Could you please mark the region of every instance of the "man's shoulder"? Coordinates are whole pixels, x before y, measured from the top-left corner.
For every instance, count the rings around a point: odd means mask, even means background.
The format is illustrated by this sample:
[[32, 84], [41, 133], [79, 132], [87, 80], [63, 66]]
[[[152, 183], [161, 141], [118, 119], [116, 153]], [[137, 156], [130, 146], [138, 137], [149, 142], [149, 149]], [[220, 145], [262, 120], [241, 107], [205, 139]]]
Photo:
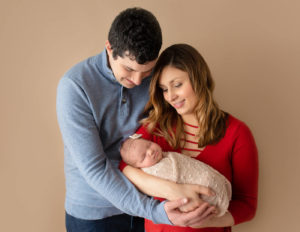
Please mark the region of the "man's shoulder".
[[85, 91], [89, 91], [88, 92], [96, 90], [98, 91], [101, 86], [102, 91], [106, 88], [110, 88], [114, 82], [114, 78], [111, 77], [112, 75], [108, 68], [104, 68], [106, 65], [106, 61], [103, 60], [104, 57], [103, 52], [93, 56], [89, 57], [86, 59], [78, 63], [69, 69], [63, 76], [60, 81], [60, 84], [73, 85], [75, 84]]
[[92, 72], [97, 68], [96, 65], [97, 61], [95, 60], [101, 60], [101, 52], [100, 54], [93, 56], [87, 58], [81, 61], [73, 66], [64, 74], [63, 78], [69, 78], [75, 80], [81, 79], [82, 78]]

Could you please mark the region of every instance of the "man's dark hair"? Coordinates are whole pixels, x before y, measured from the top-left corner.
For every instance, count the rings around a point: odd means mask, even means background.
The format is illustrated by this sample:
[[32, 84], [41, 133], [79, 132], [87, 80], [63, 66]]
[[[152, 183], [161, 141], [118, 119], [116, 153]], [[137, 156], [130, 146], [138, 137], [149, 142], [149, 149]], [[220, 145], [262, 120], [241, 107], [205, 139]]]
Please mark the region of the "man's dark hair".
[[112, 24], [109, 32], [108, 39], [110, 43], [111, 47], [113, 51], [113, 57], [115, 58], [118, 56], [123, 57], [124, 55], [128, 56], [132, 59], [136, 60], [136, 62], [140, 64], [144, 64], [157, 58], [162, 44], [162, 35], [160, 26], [157, 20], [154, 15], [150, 12], [144, 9], [140, 8], [128, 8], [120, 13], [115, 19]]

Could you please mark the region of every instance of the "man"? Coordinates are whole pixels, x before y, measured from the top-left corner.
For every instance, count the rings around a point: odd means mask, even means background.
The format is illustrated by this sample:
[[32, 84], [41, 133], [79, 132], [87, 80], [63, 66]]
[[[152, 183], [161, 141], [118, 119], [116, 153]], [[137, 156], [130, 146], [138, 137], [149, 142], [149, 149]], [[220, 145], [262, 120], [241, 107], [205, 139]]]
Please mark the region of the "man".
[[129, 215], [134, 215], [149, 219], [157, 223], [187, 225], [189, 219], [195, 218], [195, 215], [180, 214], [176, 208], [185, 203], [184, 201], [164, 202], [158, 202], [138, 192], [135, 188], [121, 173], [118, 169], [120, 158], [119, 149], [121, 141], [136, 130], [144, 107], [148, 99], [148, 89], [151, 71], [155, 64], [162, 42], [162, 36], [159, 24], [154, 16], [149, 12], [140, 8], [130, 8], [120, 13], [112, 23], [103, 52], [76, 65], [67, 72], [60, 81], [57, 92], [57, 115], [64, 143], [65, 161], [66, 193], [65, 206], [67, 231], [77, 232], [94, 231], [143, 231], [143, 220]]

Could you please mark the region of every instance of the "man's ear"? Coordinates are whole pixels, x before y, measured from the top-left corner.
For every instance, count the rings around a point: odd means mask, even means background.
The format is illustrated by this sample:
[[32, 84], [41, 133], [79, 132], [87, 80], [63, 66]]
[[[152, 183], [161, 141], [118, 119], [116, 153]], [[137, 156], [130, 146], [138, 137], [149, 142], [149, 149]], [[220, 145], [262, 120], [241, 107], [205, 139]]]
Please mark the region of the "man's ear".
[[106, 39], [105, 46], [107, 51], [109, 55], [112, 55], [112, 49], [109, 41], [107, 40]]

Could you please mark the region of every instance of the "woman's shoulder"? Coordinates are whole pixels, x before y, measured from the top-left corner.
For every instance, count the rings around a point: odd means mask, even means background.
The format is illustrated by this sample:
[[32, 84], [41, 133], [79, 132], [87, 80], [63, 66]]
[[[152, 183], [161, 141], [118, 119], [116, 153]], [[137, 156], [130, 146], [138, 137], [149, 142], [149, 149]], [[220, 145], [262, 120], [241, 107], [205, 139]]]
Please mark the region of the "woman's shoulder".
[[137, 134], [141, 134], [144, 138], [145, 135], [147, 137], [154, 136], [155, 133], [157, 133], [159, 128], [157, 124], [154, 128], [151, 129], [149, 126], [149, 124], [141, 124], [139, 128], [138, 128], [136, 132]]
[[177, 149], [173, 149], [164, 137], [160, 135], [160, 129], [158, 124], [157, 123], [156, 127], [149, 131], [149, 127], [148, 129], [147, 125], [143, 125], [138, 129], [136, 133], [142, 135], [142, 138], [149, 140], [156, 143], [160, 145], [163, 151], [180, 151]]
[[230, 114], [228, 114], [227, 123], [226, 134], [237, 135], [246, 133], [247, 134], [251, 134], [251, 132], [249, 128], [245, 122], [241, 120]]
[[243, 126], [241, 127], [248, 127], [245, 122], [239, 119], [231, 114], [227, 113], [228, 114], [227, 121], [227, 127], [231, 127], [235, 128]]
[[152, 135], [149, 131], [147, 125], [143, 125], [143, 124], [137, 129], [136, 134], [138, 134], [142, 135], [143, 138], [149, 140], [151, 140]]

